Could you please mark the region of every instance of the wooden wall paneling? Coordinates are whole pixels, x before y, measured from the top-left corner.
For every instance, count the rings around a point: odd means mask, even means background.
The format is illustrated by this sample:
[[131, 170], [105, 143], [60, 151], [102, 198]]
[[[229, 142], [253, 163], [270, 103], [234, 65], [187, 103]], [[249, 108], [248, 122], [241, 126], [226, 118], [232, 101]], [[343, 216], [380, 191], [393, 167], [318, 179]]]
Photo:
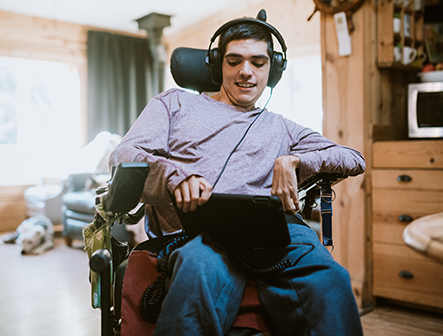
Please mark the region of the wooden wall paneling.
[[0, 186], [0, 232], [4, 232], [15, 231], [19, 224], [26, 219], [26, 207], [25, 202], [23, 197], [23, 193], [26, 188], [31, 187], [26, 185], [27, 186]]
[[370, 127], [371, 138], [381, 140], [388, 140], [396, 137], [395, 133], [396, 129], [392, 127], [393, 121], [392, 111], [393, 109], [393, 101], [391, 77], [392, 77], [391, 72], [386, 69], [380, 69], [379, 74], [379, 81], [377, 90], [378, 94], [378, 99], [374, 100], [379, 103], [373, 111], [372, 121]]
[[45, 19], [32, 17], [4, 12], [0, 12], [0, 54], [6, 56], [39, 59], [44, 60], [76, 63], [81, 64], [86, 62], [86, 29], [84, 26]]
[[371, 2], [366, 2], [352, 17], [355, 27], [351, 35], [352, 51], [351, 56], [339, 56], [335, 24], [332, 16], [322, 14], [321, 23], [322, 58], [323, 76], [323, 129], [325, 136], [338, 143], [355, 148], [363, 153], [367, 162], [367, 174], [347, 179], [335, 187], [337, 198], [333, 205], [333, 235], [335, 239], [335, 249], [333, 253], [334, 258], [349, 270], [355, 295], [359, 306], [364, 307], [372, 304], [371, 285], [370, 210], [370, 199], [365, 190], [370, 190], [371, 142], [368, 125], [372, 122], [373, 109], [377, 108], [375, 96], [379, 94], [377, 85], [378, 73], [375, 67], [375, 48], [376, 35], [375, 5]]
[[[307, 19], [314, 9], [315, 6], [313, 1], [305, 1], [279, 0], [277, 7], [274, 0], [263, 0], [261, 1], [251, 1], [239, 2], [239, 5], [231, 8], [171, 35], [165, 34], [164, 40], [167, 47], [167, 52], [169, 56], [175, 48], [184, 46], [198, 48], [207, 49], [209, 45], [210, 39], [215, 31], [223, 24], [233, 19], [245, 16], [250, 16], [255, 17], [260, 9], [264, 8], [267, 12], [268, 22], [280, 31], [288, 48], [288, 59], [302, 55], [312, 53], [318, 54], [320, 43], [320, 15], [316, 14], [308, 23]], [[275, 39], [275, 46], [278, 51], [280, 47]]]
[[387, 126], [391, 125], [392, 98], [391, 85], [391, 73], [386, 70], [381, 70], [380, 75], [380, 86], [381, 98], [379, 107], [378, 112], [374, 120], [375, 123], [381, 125], [387, 125]]
[[[363, 206], [362, 213], [363, 219], [360, 223], [364, 235], [362, 243], [363, 247], [363, 255], [360, 260], [364, 265], [364, 273], [361, 281], [363, 285], [360, 304], [360, 308], [369, 308], [374, 305], [373, 292], [373, 273], [372, 234], [372, 201], [371, 197], [372, 183], [371, 169], [372, 165], [372, 140], [370, 125], [374, 124], [374, 116], [379, 107], [380, 95], [380, 73], [376, 65], [377, 49], [377, 36], [376, 1], [366, 1], [366, 5], [362, 8], [361, 19], [364, 30], [363, 35], [363, 81], [362, 88], [364, 92], [364, 98], [362, 115], [363, 131], [360, 138], [363, 143], [362, 153], [365, 157], [366, 163], [366, 170], [362, 184], [363, 191], [354, 195], [364, 199], [359, 201]], [[354, 134], [354, 137], [358, 138], [358, 134]]]
[[410, 77], [415, 74], [405, 71], [395, 70], [391, 71], [391, 75], [389, 78], [390, 89], [392, 100], [390, 108], [391, 112], [390, 117], [390, 124], [392, 128], [392, 139], [407, 139], [407, 113], [408, 89], [405, 83], [413, 81]]

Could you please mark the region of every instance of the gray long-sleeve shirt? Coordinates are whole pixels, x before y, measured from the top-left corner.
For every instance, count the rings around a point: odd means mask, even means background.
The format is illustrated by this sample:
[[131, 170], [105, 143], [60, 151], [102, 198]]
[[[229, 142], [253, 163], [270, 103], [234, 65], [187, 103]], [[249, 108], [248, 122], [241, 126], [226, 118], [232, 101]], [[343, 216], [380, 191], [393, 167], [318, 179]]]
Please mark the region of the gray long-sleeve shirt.
[[255, 118], [259, 116], [238, 148], [234, 152], [213, 192], [260, 195], [270, 195], [274, 162], [276, 158], [285, 155], [295, 155], [300, 158], [299, 181], [303, 181], [316, 173], [323, 172], [338, 173], [346, 175], [357, 175], [365, 171], [365, 162], [363, 156], [356, 150], [336, 144], [317, 133], [277, 114], [258, 108], [252, 111], [219, 102], [203, 94], [198, 95], [178, 89], [171, 89], [155, 97], [147, 106], [132, 127], [112, 153], [110, 157], [110, 165], [116, 165], [121, 162], [148, 162], [150, 169], [141, 201], [146, 203], [149, 220], [148, 235], [153, 236], [174, 232], [182, 228], [171, 204], [170, 195], [173, 191], [184, 179], [193, 174], [203, 176], [209, 183], [214, 184], [230, 154]]

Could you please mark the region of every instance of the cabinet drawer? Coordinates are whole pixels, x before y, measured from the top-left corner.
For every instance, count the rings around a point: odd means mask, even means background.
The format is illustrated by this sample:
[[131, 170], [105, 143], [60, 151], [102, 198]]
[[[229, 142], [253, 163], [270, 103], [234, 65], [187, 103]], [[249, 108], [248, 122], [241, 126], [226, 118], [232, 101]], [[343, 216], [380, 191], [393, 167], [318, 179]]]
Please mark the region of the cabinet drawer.
[[434, 140], [430, 141], [425, 140], [417, 141], [398, 141], [376, 142], [373, 146], [373, 167], [400, 168], [443, 168], [443, 141]]
[[417, 170], [395, 169], [372, 169], [372, 188], [399, 189], [405, 189], [403, 190], [412, 189], [435, 190], [443, 190], [443, 170]]
[[408, 223], [400, 223], [400, 222], [392, 224], [378, 222], [378, 223], [374, 222], [373, 225], [372, 234], [374, 243], [381, 242], [385, 243], [403, 245], [405, 244], [403, 238], [403, 232]]
[[407, 258], [409, 248], [401, 246], [387, 246], [387, 254], [378, 252], [375, 247], [374, 252], [374, 295], [409, 302], [433, 306], [443, 308], [443, 264], [435, 262], [428, 258], [417, 259]]
[[406, 191], [399, 189], [374, 189], [372, 194], [373, 216], [373, 223], [388, 223], [392, 224], [399, 223], [403, 223], [399, 219], [400, 216], [405, 215], [411, 216], [413, 220], [428, 215], [443, 212], [443, 191], [425, 191], [421, 190], [411, 191]]

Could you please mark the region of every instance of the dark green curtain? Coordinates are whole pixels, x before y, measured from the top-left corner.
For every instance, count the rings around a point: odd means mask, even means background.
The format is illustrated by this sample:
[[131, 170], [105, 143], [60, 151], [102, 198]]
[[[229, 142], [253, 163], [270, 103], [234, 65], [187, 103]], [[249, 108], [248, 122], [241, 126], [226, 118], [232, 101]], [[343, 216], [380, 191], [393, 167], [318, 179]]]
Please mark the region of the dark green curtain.
[[88, 75], [88, 112], [87, 125], [89, 142], [101, 131], [108, 131], [123, 136], [129, 129], [148, 102], [153, 96], [151, 79], [152, 59], [147, 39], [114, 34], [97, 31], [89, 31], [87, 45]]

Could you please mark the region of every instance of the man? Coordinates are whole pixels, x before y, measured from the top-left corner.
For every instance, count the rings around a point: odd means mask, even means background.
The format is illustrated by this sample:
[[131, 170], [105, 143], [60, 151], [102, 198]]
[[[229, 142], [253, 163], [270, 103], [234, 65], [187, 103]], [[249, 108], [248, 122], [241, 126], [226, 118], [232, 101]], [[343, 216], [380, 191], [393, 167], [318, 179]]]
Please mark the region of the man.
[[[110, 165], [130, 161], [144, 161], [149, 163], [150, 169], [142, 199], [146, 203], [149, 220], [147, 231], [150, 237], [174, 233], [182, 229], [170, 199], [170, 194], [174, 197], [179, 208], [186, 212], [193, 211], [209, 199], [212, 192], [260, 195], [276, 195], [281, 199], [285, 212], [292, 215], [289, 227], [292, 243], [284, 248], [254, 249], [241, 249], [240, 253], [249, 263], [262, 267], [268, 267], [286, 259], [290, 259], [290, 266], [281, 271], [256, 278], [258, 294], [274, 335], [362, 335], [361, 326], [347, 271], [336, 262], [321, 244], [315, 232], [294, 215], [299, 208], [297, 193], [297, 179], [303, 180], [318, 172], [326, 172], [356, 175], [364, 172], [365, 164], [362, 155], [353, 149], [338, 145], [315, 132], [255, 105], [268, 82], [272, 56], [272, 38], [267, 30], [254, 23], [243, 23], [229, 28], [220, 36], [219, 51], [222, 56], [222, 82], [220, 92], [210, 97], [204, 93], [197, 95], [173, 88], [157, 96], [150, 102], [132, 128], [111, 155]], [[174, 252], [170, 258], [171, 275], [168, 294], [164, 300], [154, 335], [226, 335], [238, 311], [247, 279], [245, 272], [234, 265], [225, 249], [205, 234], [201, 234]]]

